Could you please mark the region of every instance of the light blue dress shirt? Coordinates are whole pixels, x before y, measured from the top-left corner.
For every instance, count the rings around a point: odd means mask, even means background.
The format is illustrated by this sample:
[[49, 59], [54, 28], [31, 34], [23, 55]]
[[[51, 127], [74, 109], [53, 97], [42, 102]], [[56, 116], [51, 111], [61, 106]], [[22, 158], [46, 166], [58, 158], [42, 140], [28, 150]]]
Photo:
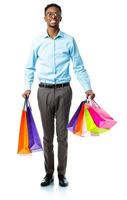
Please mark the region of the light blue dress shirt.
[[70, 59], [72, 60], [73, 64], [73, 68], [75, 72], [76, 76], [80, 83], [83, 87], [85, 91], [90, 90], [91, 88], [90, 80], [87, 72], [85, 68], [77, 46], [75, 41], [74, 38], [61, 31], [59, 31], [58, 35], [53, 39], [49, 36], [47, 32], [37, 37], [33, 42], [29, 58], [25, 70], [25, 89], [31, 89], [32, 84], [34, 79], [35, 70], [36, 70], [39, 81], [44, 83], [51, 84], [59, 84], [63, 83], [70, 82], [71, 78], [69, 71], [70, 65]]

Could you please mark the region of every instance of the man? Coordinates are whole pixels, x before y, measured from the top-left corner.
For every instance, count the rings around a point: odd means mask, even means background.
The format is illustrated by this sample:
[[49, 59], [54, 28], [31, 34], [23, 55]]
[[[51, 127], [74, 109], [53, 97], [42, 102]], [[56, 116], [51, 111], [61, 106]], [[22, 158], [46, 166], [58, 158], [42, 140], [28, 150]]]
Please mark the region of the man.
[[54, 120], [56, 117], [56, 130], [58, 145], [58, 166], [57, 168], [59, 181], [59, 185], [64, 187], [68, 186], [68, 182], [65, 177], [67, 162], [67, 130], [66, 128], [68, 123], [70, 106], [71, 106], [72, 92], [71, 87], [69, 83], [71, 78], [69, 72], [70, 57], [73, 63], [75, 73], [79, 81], [83, 87], [85, 91], [86, 97], [93, 99], [95, 95], [91, 88], [89, 77], [85, 69], [76, 44], [74, 38], [60, 31], [59, 24], [62, 19], [61, 13], [62, 15], [61, 7], [56, 4], [50, 4], [45, 7], [45, 14], [44, 18], [47, 25], [47, 31], [36, 39], [33, 43], [33, 45], [29, 60], [25, 70], [25, 78], [26, 90], [23, 94], [24, 98], [29, 96], [31, 92], [31, 86], [33, 82], [34, 78], [34, 73], [37, 69], [37, 75], [39, 80], [38, 97], [38, 101], [44, 133], [44, 155], [46, 176], [44, 178], [41, 183], [41, 186], [47, 186], [53, 182], [54, 162], [53, 142], [54, 134]]

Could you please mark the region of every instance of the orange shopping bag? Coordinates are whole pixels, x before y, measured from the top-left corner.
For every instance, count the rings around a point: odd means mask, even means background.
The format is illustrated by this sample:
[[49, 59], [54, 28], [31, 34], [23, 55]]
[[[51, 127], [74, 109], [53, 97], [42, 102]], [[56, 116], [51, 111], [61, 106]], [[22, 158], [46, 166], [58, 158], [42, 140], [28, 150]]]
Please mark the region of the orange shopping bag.
[[80, 136], [84, 136], [87, 130], [86, 131], [85, 117], [84, 112], [85, 106], [85, 102], [83, 102], [79, 115], [77, 121], [74, 131], [75, 134]]
[[24, 105], [21, 117], [20, 127], [19, 134], [18, 149], [17, 153], [20, 154], [26, 154], [31, 153], [31, 150], [29, 148], [29, 139], [28, 132], [27, 121], [27, 117], [25, 107], [25, 102]]

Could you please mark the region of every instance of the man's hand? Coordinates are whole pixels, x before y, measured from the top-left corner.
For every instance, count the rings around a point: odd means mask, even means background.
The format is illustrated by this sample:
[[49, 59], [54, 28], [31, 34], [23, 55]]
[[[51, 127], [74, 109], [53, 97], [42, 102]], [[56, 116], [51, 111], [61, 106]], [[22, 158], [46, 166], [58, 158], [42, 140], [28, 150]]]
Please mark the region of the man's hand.
[[91, 100], [94, 99], [95, 95], [92, 90], [89, 90], [85, 92], [86, 94], [86, 98], [90, 97]]
[[32, 90], [26, 90], [22, 95], [23, 99], [24, 98], [28, 97], [29, 98], [31, 91]]

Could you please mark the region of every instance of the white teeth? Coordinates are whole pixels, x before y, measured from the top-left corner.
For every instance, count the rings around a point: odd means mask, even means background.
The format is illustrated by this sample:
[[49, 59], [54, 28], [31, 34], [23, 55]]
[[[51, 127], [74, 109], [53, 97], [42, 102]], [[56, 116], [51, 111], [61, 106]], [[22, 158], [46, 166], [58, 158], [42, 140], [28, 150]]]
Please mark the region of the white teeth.
[[57, 21], [53, 20], [52, 19], [51, 23], [55, 23]]

